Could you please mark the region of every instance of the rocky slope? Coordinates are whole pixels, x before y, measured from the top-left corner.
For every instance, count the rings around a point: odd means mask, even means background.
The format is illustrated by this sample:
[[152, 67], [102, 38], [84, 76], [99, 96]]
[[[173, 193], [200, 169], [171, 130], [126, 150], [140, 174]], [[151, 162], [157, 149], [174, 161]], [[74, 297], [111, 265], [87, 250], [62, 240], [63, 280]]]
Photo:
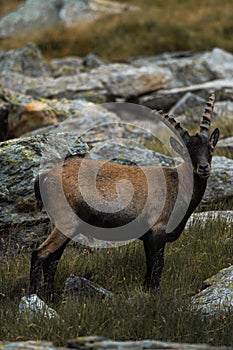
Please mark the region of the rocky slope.
[[[29, 246], [34, 246], [45, 237], [49, 228], [49, 221], [45, 212], [37, 211], [33, 187], [35, 177], [40, 170], [68, 156], [80, 156], [90, 151], [93, 158], [103, 158], [129, 164], [146, 165], [150, 164], [175, 165], [174, 158], [152, 151], [145, 146], [151, 143], [161, 126], [158, 120], [151, 115], [149, 108], [161, 109], [175, 115], [186, 128], [194, 130], [198, 125], [206, 99], [213, 90], [216, 94], [216, 100], [213, 124], [221, 128], [222, 136], [218, 149], [223, 154], [213, 158], [213, 169], [204, 198], [203, 203], [209, 204], [227, 202], [232, 204], [233, 192], [233, 142], [233, 55], [217, 48], [209, 52], [191, 54], [186, 52], [139, 58], [126, 63], [107, 63], [92, 55], [84, 58], [70, 57], [47, 62], [32, 43], [20, 50], [0, 53], [0, 179], [0, 221], [1, 249], [5, 247], [7, 242]], [[210, 298], [225, 287], [227, 297], [223, 306], [232, 309], [232, 266], [227, 272], [227, 279], [217, 277], [218, 282], [210, 283], [200, 296], [207, 296], [208, 306]], [[232, 226], [232, 212], [227, 212], [228, 223]], [[130, 344], [114, 344], [116, 349], [121, 346], [126, 349]], [[151, 348], [159, 348], [160, 344], [150, 343]], [[137, 343], [138, 349], [144, 347], [145, 343]], [[167, 348], [175, 349], [177, 345], [169, 344]], [[98, 345], [100, 349], [106, 347], [104, 343]], [[211, 310], [216, 313], [216, 302]], [[45, 344], [38, 344], [43, 348], [51, 345]], [[34, 346], [29, 343], [22, 345], [26, 347]], [[224, 221], [226, 213], [221, 213]], [[183, 345], [185, 349], [189, 349], [189, 345]], [[204, 346], [199, 349], [212, 349]], [[7, 348], [15, 346], [8, 344]]]
[[0, 38], [6, 38], [34, 32], [43, 28], [47, 28], [62, 24], [68, 27], [81, 24], [80, 23], [93, 21], [102, 16], [108, 14], [118, 14], [124, 11], [136, 10], [136, 7], [121, 3], [107, 0], [49, 0], [51, 1], [43, 0], [26, 0], [24, 5], [20, 7], [15, 11], [8, 14], [1, 19], [0, 20]]

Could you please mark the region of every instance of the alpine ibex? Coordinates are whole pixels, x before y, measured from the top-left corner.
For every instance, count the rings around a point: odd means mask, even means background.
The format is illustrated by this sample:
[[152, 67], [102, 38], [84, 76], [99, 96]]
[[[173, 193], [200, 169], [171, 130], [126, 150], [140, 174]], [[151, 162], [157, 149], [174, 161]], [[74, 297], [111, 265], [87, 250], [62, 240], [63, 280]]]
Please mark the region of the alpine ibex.
[[[67, 214], [67, 202], [73, 214], [83, 222], [90, 225], [90, 235], [102, 239], [98, 235], [98, 228], [109, 229], [110, 235], [112, 228], [125, 227], [133, 221], [137, 222], [133, 229], [137, 231], [134, 236], [143, 241], [146, 258], [146, 264], [147, 270], [144, 283], [147, 290], [156, 291], [159, 286], [164, 263], [164, 253], [165, 243], [177, 240], [183, 230], [188, 219], [200, 202], [204, 194], [210, 173], [212, 156], [219, 137], [219, 130], [216, 128], [209, 138], [209, 131], [214, 104], [214, 94], [212, 94], [207, 102], [200, 124], [200, 132], [192, 136], [173, 118], [160, 112], [161, 117], [165, 124], [178, 134], [181, 142], [174, 138], [170, 138], [171, 145], [184, 161], [176, 167], [140, 166], [122, 165], [112, 162], [74, 157], [68, 158], [63, 164], [41, 174], [35, 183], [36, 196], [40, 201], [42, 190], [47, 203], [46, 208], [54, 222], [55, 226], [48, 238], [32, 253], [30, 277], [30, 293], [37, 293], [40, 289], [43, 273], [45, 294], [52, 294], [54, 278], [58, 262], [68, 242], [83, 230], [83, 226], [74, 220], [71, 214]], [[128, 198], [124, 191], [125, 187], [121, 188], [120, 195], [125, 206], [107, 212], [105, 209], [106, 205], [114, 203], [119, 194], [119, 185], [123, 180], [129, 182], [133, 188], [132, 198]], [[97, 171], [95, 179], [96, 192], [92, 190], [89, 177]], [[87, 175], [79, 179], [78, 175], [84, 165]], [[59, 184], [60, 182], [66, 202], [59, 197]], [[80, 188], [86, 188], [86, 198]], [[125, 239], [129, 239], [128, 232], [123, 230], [126, 234]], [[89, 203], [98, 204], [98, 209]], [[118, 240], [125, 240], [122, 235]], [[108, 236], [104, 236], [104, 240], [108, 240]]]

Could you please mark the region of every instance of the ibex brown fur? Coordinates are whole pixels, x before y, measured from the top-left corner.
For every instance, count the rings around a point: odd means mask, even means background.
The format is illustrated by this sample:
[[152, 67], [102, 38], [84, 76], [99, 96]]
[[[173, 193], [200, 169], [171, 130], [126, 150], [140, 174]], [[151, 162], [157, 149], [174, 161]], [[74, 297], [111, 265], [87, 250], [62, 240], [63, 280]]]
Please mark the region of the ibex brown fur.
[[[141, 216], [140, 221], [136, 227], [140, 230], [142, 225], [148, 229], [144, 232], [138, 232], [134, 235], [143, 241], [145, 250], [147, 271], [145, 278], [145, 288], [156, 291], [159, 286], [164, 262], [164, 248], [166, 243], [176, 240], [182, 232], [188, 219], [202, 199], [210, 172], [212, 155], [219, 137], [219, 130], [215, 129], [209, 138], [209, 130], [214, 103], [214, 95], [211, 95], [207, 103], [200, 125], [200, 133], [192, 136], [171, 117], [162, 113], [161, 116], [165, 123], [178, 132], [185, 145], [185, 148], [174, 137], [170, 140], [173, 147], [185, 161], [177, 167], [163, 167], [151, 166], [143, 167], [122, 165], [110, 162], [72, 157], [66, 160], [62, 166], [58, 166], [40, 175], [40, 182], [44, 193], [46, 193], [47, 208], [52, 219], [59, 217], [59, 224], [55, 226], [50, 235], [32, 254], [30, 277], [30, 293], [38, 293], [43, 273], [45, 293], [50, 295], [53, 291], [53, 282], [57, 264], [68, 242], [76, 235], [82, 231], [82, 225], [74, 224], [73, 218], [67, 215], [66, 203], [60, 199], [57, 190], [59, 182], [61, 182], [65, 197], [70, 206], [80, 219], [94, 227], [93, 232], [99, 227], [108, 228], [119, 227], [127, 224]], [[132, 185], [134, 191], [131, 199], [126, 207], [109, 213], [100, 208], [108, 202], [113, 204], [117, 197], [116, 186], [122, 180], [128, 180]], [[88, 202], [82, 197], [78, 175], [83, 161], [89, 175], [99, 169], [96, 178], [96, 186], [98, 195], [96, 199], [96, 192], [88, 191]], [[39, 180], [37, 179], [35, 188], [38, 199], [40, 197]], [[99, 206], [100, 211], [88, 204], [97, 202]], [[88, 176], [82, 185], [89, 187]], [[127, 202], [127, 198], [124, 199], [124, 191], [120, 191], [123, 201]], [[154, 184], [152, 188], [148, 188], [148, 180]], [[191, 162], [186, 161], [187, 156], [191, 158]], [[177, 217], [182, 213], [181, 218], [176, 222]], [[99, 202], [99, 196], [103, 199], [103, 203]], [[150, 198], [149, 205], [147, 204], [148, 194]], [[185, 156], [184, 149], [188, 149]], [[189, 183], [191, 183], [191, 195]], [[146, 205], [146, 211], [142, 212]], [[125, 239], [129, 239], [127, 233]], [[119, 237], [122, 241], [125, 237]], [[178, 192], [182, 194], [179, 198]], [[190, 196], [190, 200], [186, 199]]]

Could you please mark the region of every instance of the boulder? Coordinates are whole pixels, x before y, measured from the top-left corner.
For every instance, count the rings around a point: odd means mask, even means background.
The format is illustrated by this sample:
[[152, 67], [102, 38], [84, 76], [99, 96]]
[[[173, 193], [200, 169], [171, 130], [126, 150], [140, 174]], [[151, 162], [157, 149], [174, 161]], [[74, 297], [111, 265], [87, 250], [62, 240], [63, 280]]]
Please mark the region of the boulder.
[[221, 211], [207, 211], [203, 212], [193, 213], [189, 219], [186, 225], [186, 228], [188, 228], [193, 225], [197, 223], [202, 227], [206, 226], [206, 223], [207, 225], [210, 218], [213, 221], [223, 221], [226, 225], [230, 227], [233, 223], [233, 210], [229, 210], [223, 211], [219, 210]]
[[[6, 247], [5, 243], [11, 240], [14, 244], [17, 242], [24, 246], [32, 246], [37, 245], [40, 240], [46, 237], [49, 224], [49, 220], [47, 214], [43, 211], [37, 211], [34, 193], [34, 180], [40, 169], [42, 156], [46, 150], [51, 158], [52, 164], [69, 153], [69, 148], [67, 148], [67, 135], [63, 134], [62, 135], [52, 134], [47, 136], [43, 135], [39, 135], [31, 137], [25, 137], [0, 143], [0, 176], [1, 180], [0, 189], [0, 222], [1, 248]], [[74, 144], [76, 154], [82, 154], [87, 152], [88, 146], [74, 135], [69, 135], [69, 140], [72, 140], [71, 145]], [[47, 159], [47, 163], [51, 166], [50, 159]]]
[[209, 177], [207, 188], [203, 198], [202, 202], [206, 204], [209, 203], [220, 203], [228, 200], [233, 198], [233, 160], [222, 156], [214, 156], [212, 160], [212, 170], [210, 178]]
[[168, 112], [170, 115], [174, 115], [176, 119], [182, 122], [182, 126], [186, 128], [192, 128], [198, 126], [200, 122], [201, 115], [203, 114], [204, 108], [206, 101], [202, 98], [197, 95], [190, 92], [188, 92], [179, 100], [177, 102]]
[[82, 58], [78, 57], [68, 56], [70, 57], [58, 58], [52, 59], [49, 63], [49, 67], [51, 71], [52, 76], [55, 78], [62, 76], [66, 76], [75, 75], [79, 73], [82, 66], [82, 62], [83, 62]]
[[167, 53], [160, 55], [138, 58], [131, 60], [131, 63], [136, 66], [151, 66], [151, 65], [169, 69], [172, 73], [173, 77], [173, 87], [179, 87], [200, 84], [213, 80], [220, 79], [224, 79], [228, 80], [233, 78], [233, 55], [220, 48], [215, 48], [211, 51], [203, 52], [195, 54], [189, 52]]
[[135, 6], [129, 6], [129, 5], [112, 1], [104, 0], [63, 0], [62, 7], [59, 12], [59, 16], [62, 22], [68, 27], [80, 24], [80, 23], [93, 21], [105, 14], [118, 14], [124, 11], [129, 10], [134, 10], [139, 9]]
[[168, 111], [174, 106], [176, 102], [180, 99], [187, 93], [191, 93], [196, 94], [206, 100], [211, 92], [215, 91], [216, 100], [226, 100], [233, 101], [233, 79], [218, 79], [216, 80], [210, 81], [200, 84], [191, 85], [183, 87], [177, 88], [159, 90], [150, 94], [143, 96], [139, 98], [139, 103], [153, 109], [163, 109], [164, 111]]
[[233, 309], [233, 265], [229, 267], [222, 269], [220, 272], [204, 281], [203, 286], [203, 290], [191, 299], [192, 309], [194, 311], [198, 311], [208, 316], [219, 315], [226, 313], [227, 314], [232, 313]]
[[26, 34], [31, 32], [36, 31], [50, 27], [57, 25], [60, 20], [58, 12], [55, 6], [53, 1], [41, 0], [40, 1], [34, 0], [29, 0], [31, 1], [26, 1], [25, 5], [19, 8], [15, 11], [10, 13], [3, 17], [0, 21], [0, 39], [14, 37], [19, 35]]
[[233, 78], [233, 57], [232, 53], [230, 53], [220, 48], [214, 48], [212, 51], [208, 52], [203, 55], [203, 61], [217, 78], [222, 79], [226, 79]]
[[[5, 90], [0, 90], [0, 109], [1, 113], [0, 120], [3, 126], [0, 135], [0, 141], [12, 138], [19, 137], [24, 134], [31, 132], [31, 136], [39, 133], [58, 132], [71, 131], [72, 128], [77, 128], [74, 130], [78, 130], [80, 135], [86, 131], [93, 128], [97, 124], [105, 124], [111, 122], [118, 122], [119, 120], [114, 113], [109, 112], [101, 106], [97, 106], [85, 100], [75, 100], [71, 101], [64, 99], [60, 100], [50, 99], [35, 99], [29, 95], [25, 95], [3, 89]], [[36, 129], [35, 134], [31, 131]], [[51, 127], [45, 127], [51, 124]]]
[[30, 43], [23, 48], [18, 50], [11, 50], [0, 53], [0, 68], [1, 72], [5, 71], [6, 72], [12, 72], [25, 75], [33, 77], [39, 77], [48, 75], [49, 73], [48, 67], [39, 49], [34, 44]]
[[44, 341], [36, 341], [28, 340], [30, 341], [6, 342], [0, 342], [0, 346], [2, 350], [7, 350], [11, 349], [18, 350], [22, 349], [29, 350], [66, 350], [70, 349], [85, 350], [95, 349], [102, 350], [110, 349], [121, 350], [144, 350], [145, 348], [153, 350], [160, 350], [164, 349], [175, 350], [232, 350], [232, 347], [218, 346], [213, 346], [205, 344], [198, 344], [176, 343], [161, 341], [152, 340], [130, 341], [118, 341], [107, 339], [103, 337], [99, 336], [95, 336], [83, 337], [84, 336], [71, 340], [69, 340], [66, 347], [57, 347], [50, 342]]
[[124, 11], [138, 10], [138, 7], [112, 1], [104, 0], [52, 0], [48, 2], [47, 0], [27, 0], [24, 5], [17, 9], [17, 10], [6, 15], [0, 20], [0, 38], [6, 38], [13, 37], [37, 31], [42, 29], [53, 27], [61, 23], [68, 27], [77, 25], [81, 23], [93, 21], [106, 14], [118, 14]]
[[49, 77], [39, 78], [34, 78], [13, 72], [3, 71], [0, 78], [0, 87], [8, 89], [20, 93], [29, 94], [37, 98], [39, 96], [45, 98], [64, 98], [73, 99], [78, 98], [84, 92], [94, 91], [106, 97], [111, 101], [119, 97], [126, 99], [134, 98], [140, 95], [163, 88], [167, 87], [171, 77], [169, 71], [159, 68], [150, 68], [142, 67], [138, 68], [132, 67], [126, 64], [105, 64], [91, 70], [91, 72], [81, 72], [73, 76], [61, 76], [57, 78]]
[[218, 144], [218, 150], [222, 151], [220, 152], [226, 154], [230, 154], [232, 159], [233, 157], [233, 136], [227, 138], [225, 138], [219, 141]]
[[19, 310], [20, 318], [23, 318], [29, 321], [31, 320], [29, 319], [35, 319], [37, 316], [40, 320], [43, 316], [43, 318], [50, 319], [60, 319], [60, 317], [56, 311], [50, 307], [42, 300], [35, 294], [30, 294], [32, 295], [24, 296], [22, 297], [19, 304]]
[[89, 54], [83, 58], [83, 66], [91, 69], [98, 67], [103, 64], [104, 64], [104, 63], [101, 58], [98, 55], [91, 53]]
[[115, 295], [113, 293], [94, 283], [83, 277], [77, 276], [72, 275], [66, 279], [63, 291], [63, 294], [64, 298], [73, 298], [81, 302], [82, 302], [86, 299], [98, 299], [111, 298]]
[[[181, 122], [184, 127], [192, 129], [199, 125], [201, 117], [204, 111], [204, 107], [207, 100], [192, 92], [188, 92], [183, 95], [169, 111], [168, 113], [175, 116], [175, 118]], [[233, 102], [228, 100], [226, 101], [216, 101], [214, 106], [214, 110], [212, 119], [213, 126], [216, 121], [220, 127], [229, 124], [233, 123]]]
[[107, 349], [124, 350], [132, 350], [130, 349], [139, 350], [147, 349], [156, 350], [160, 350], [164, 349], [171, 350], [226, 350], [232, 350], [232, 347], [217, 347], [205, 344], [196, 344], [176, 343], [161, 341], [154, 340], [128, 341], [116, 341], [97, 336], [91, 336], [89, 337], [79, 337], [73, 340], [68, 341], [68, 347], [70, 348], [82, 350], [94, 349], [103, 350]]

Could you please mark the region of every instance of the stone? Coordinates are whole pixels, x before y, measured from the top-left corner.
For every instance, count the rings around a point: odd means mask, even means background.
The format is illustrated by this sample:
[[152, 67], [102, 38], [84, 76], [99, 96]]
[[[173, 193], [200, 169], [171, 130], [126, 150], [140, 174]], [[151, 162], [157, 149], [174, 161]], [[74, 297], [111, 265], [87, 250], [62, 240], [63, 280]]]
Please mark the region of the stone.
[[[76, 127], [79, 131], [80, 135], [86, 132], [96, 126], [96, 124], [117, 123], [119, 120], [114, 113], [108, 112], [105, 108], [94, 104], [83, 99], [70, 101], [63, 99], [59, 100], [53, 99], [34, 99], [30, 96], [17, 93], [7, 90], [0, 90], [0, 109], [1, 113], [0, 120], [2, 123], [3, 127], [0, 134], [0, 141], [21, 136], [21, 135], [30, 133], [31, 135], [35, 135], [39, 133], [47, 133], [51, 131], [58, 132], [71, 131], [71, 129]], [[51, 127], [46, 128], [49, 124]], [[62, 121], [62, 125], [58, 123]], [[36, 129], [35, 133], [32, 132]]]
[[82, 61], [83, 66], [91, 69], [98, 67], [103, 64], [104, 64], [104, 63], [98, 55], [91, 53], [89, 54], [83, 58], [83, 63]]
[[208, 180], [207, 188], [202, 201], [203, 204], [212, 203], [220, 203], [232, 198], [233, 196], [233, 160], [222, 156], [214, 156], [212, 160], [212, 171], [209, 179]]
[[44, 341], [33, 341], [31, 340], [27, 341], [9, 342], [5, 341], [0, 343], [1, 350], [12, 350], [10, 349], [18, 350], [22, 349], [29, 350], [66, 350], [70, 349], [85, 350], [95, 349], [102, 350], [110, 349], [121, 350], [133, 350], [131, 349], [140, 350], [148, 349], [155, 350], [161, 350], [165, 349], [174, 350], [232, 350], [232, 347], [218, 346], [213, 346], [205, 344], [198, 344], [176, 343], [162, 341], [152, 340], [130, 341], [118, 341], [107, 339], [101, 336], [82, 336], [75, 339], [69, 340], [66, 347], [57, 347], [50, 342]]
[[129, 6], [129, 5], [112, 1], [104, 0], [63, 0], [63, 5], [59, 12], [59, 16], [62, 22], [68, 27], [72, 26], [77, 25], [84, 22], [90, 22], [95, 20], [101, 16], [105, 14], [118, 14], [124, 11], [129, 10], [134, 10], [139, 9], [135, 6]]
[[229, 154], [231, 154], [232, 157], [230, 158], [233, 158], [233, 136], [229, 137], [223, 139], [218, 142], [218, 150], [220, 150], [222, 152]]
[[78, 57], [69, 56], [69, 57], [60, 58], [52, 59], [49, 63], [49, 67], [51, 71], [53, 77], [56, 78], [62, 76], [70, 76], [75, 75], [79, 73], [82, 66], [83, 60], [82, 58]]
[[17, 73], [9, 72], [2, 72], [0, 79], [0, 86], [7, 89], [20, 93], [31, 95], [35, 97], [52, 98], [63, 98], [74, 99], [78, 98], [79, 94], [84, 92], [93, 91], [107, 97], [112, 101], [113, 98], [121, 97], [127, 99], [156, 90], [161, 88], [165, 88], [170, 80], [170, 75], [166, 70], [160, 69], [135, 68], [125, 64], [106, 64], [98, 67], [89, 72], [82, 72], [72, 76], [62, 76], [55, 79], [51, 77], [37, 78], [26, 77]]
[[216, 101], [214, 108], [215, 113], [218, 117], [219, 118], [223, 120], [223, 122], [229, 119], [231, 119], [233, 122], [233, 101], [227, 100], [229, 101]]
[[15, 11], [8, 14], [3, 17], [0, 21], [0, 38], [2, 39], [16, 36], [29, 33], [35, 31], [47, 28], [52, 26], [57, 25], [60, 20], [57, 10], [52, 1], [42, 0], [38, 1], [28, 1], [22, 6]]
[[108, 14], [119, 14], [125, 11], [137, 10], [138, 7], [112, 1], [104, 0], [52, 0], [48, 2], [47, 0], [27, 0], [24, 5], [19, 8], [15, 11], [7, 14], [0, 21], [0, 38], [4, 39], [5, 38], [14, 37], [27, 34], [27, 33], [36, 32], [42, 28], [50, 28], [62, 23], [64, 25], [68, 27], [78, 25], [81, 23], [94, 21], [101, 16]]
[[209, 96], [210, 92], [215, 91], [216, 100], [227, 100], [232, 101], [233, 91], [233, 79], [219, 79], [217, 80], [210, 81], [200, 84], [190, 85], [188, 86], [176, 88], [159, 90], [150, 94], [143, 96], [139, 98], [139, 103], [153, 109], [162, 109], [167, 112], [174, 106], [176, 102], [182, 98], [186, 93], [191, 93], [196, 94], [206, 100]]
[[174, 166], [175, 162], [173, 158], [164, 155], [142, 147], [136, 146], [134, 141], [128, 140], [122, 140], [117, 143], [113, 138], [113, 141], [109, 140], [102, 142], [96, 143], [90, 152], [91, 159], [104, 159], [111, 160], [120, 164], [129, 165], [146, 166], [150, 165], [167, 166]]
[[34, 180], [39, 171], [44, 165], [42, 155], [45, 157], [47, 166], [52, 166], [61, 159], [66, 157], [70, 151], [67, 142], [69, 141], [71, 145], [76, 145], [75, 152], [79, 155], [85, 154], [89, 148], [85, 143], [74, 135], [60, 134], [61, 135], [53, 134], [49, 135], [40, 135], [28, 137], [22, 137], [18, 139], [11, 140], [0, 143], [0, 176], [1, 180], [0, 189], [0, 221], [1, 249], [7, 248], [6, 242], [17, 242], [25, 246], [36, 246], [38, 242], [46, 237], [49, 226], [50, 226], [48, 217], [45, 211], [38, 211], [34, 194]]
[[129, 62], [136, 66], [146, 66], [155, 65], [160, 67], [169, 69], [173, 75], [173, 87], [180, 87], [199, 84], [213, 80], [220, 79], [224, 79], [228, 80], [233, 78], [233, 55], [220, 48], [215, 48], [211, 51], [203, 52], [195, 54], [189, 52], [165, 53], [160, 55], [137, 58]]
[[209, 316], [218, 315], [220, 316], [222, 314], [227, 313], [227, 314], [233, 311], [233, 265], [229, 267], [222, 269], [220, 272], [204, 281], [203, 286], [203, 290], [199, 293], [191, 298], [191, 307], [193, 311], [197, 311]]
[[32, 318], [39, 317], [39, 318], [43, 317], [47, 319], [60, 319], [60, 317], [56, 311], [50, 307], [35, 294], [31, 294], [31, 295], [22, 297], [19, 304], [19, 311], [20, 317], [27, 318], [25, 319], [30, 320]]
[[23, 48], [18, 50], [11, 50], [0, 53], [0, 68], [1, 72], [5, 71], [6, 72], [12, 72], [25, 75], [25, 76], [38, 77], [45, 76], [49, 73], [47, 64], [43, 58], [41, 52], [34, 44], [30, 43]]
[[220, 221], [224, 222], [227, 226], [231, 227], [233, 223], [233, 210], [228, 210], [224, 211], [218, 210], [220, 211], [207, 211], [203, 212], [193, 213], [189, 219], [186, 224], [186, 228], [188, 228], [192, 226], [197, 223], [203, 228], [207, 225], [209, 220], [213, 221]]
[[68, 298], [73, 298], [81, 302], [82, 302], [86, 299], [100, 299], [111, 298], [115, 295], [112, 292], [108, 291], [97, 284], [94, 283], [83, 277], [77, 276], [72, 275], [66, 279], [63, 291], [63, 296], [65, 299]]
[[181, 122], [182, 122], [182, 126], [189, 129], [190, 128], [194, 127], [200, 123], [200, 119], [203, 113], [206, 101], [202, 98], [195, 94], [188, 92], [169, 110], [168, 114], [170, 115], [174, 115], [175, 118]]
[[215, 75], [217, 78], [222, 79], [226, 79], [233, 78], [233, 55], [230, 53], [220, 48], [214, 48], [213, 50], [203, 55], [204, 60], [203, 60], [209, 68]]
[[110, 339], [106, 339], [98, 336], [92, 336], [88, 337], [79, 337], [75, 339], [68, 341], [67, 347], [80, 350], [94, 349], [103, 350], [107, 349], [124, 350], [141, 350], [145, 349], [156, 350], [161, 350], [165, 349], [172, 350], [216, 350], [232, 350], [232, 347], [217, 347], [205, 344], [196, 344], [176, 343], [161, 341], [152, 340], [130, 341], [115, 341]]

